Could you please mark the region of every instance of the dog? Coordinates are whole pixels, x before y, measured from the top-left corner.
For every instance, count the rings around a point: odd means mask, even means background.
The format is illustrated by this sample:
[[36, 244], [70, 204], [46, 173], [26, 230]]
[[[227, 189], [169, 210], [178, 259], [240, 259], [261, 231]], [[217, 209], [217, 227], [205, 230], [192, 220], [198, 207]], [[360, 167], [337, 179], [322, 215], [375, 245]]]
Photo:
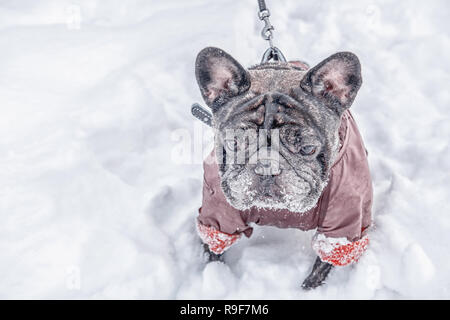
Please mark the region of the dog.
[[349, 110], [362, 84], [361, 66], [357, 56], [349, 52], [336, 53], [312, 68], [300, 61], [263, 63], [246, 69], [225, 51], [209, 46], [198, 54], [195, 65], [196, 79], [205, 102], [212, 110], [215, 135], [215, 147], [204, 163], [203, 201], [197, 219], [197, 229], [210, 261], [222, 260], [223, 253], [243, 235], [250, 237], [253, 229], [249, 224], [306, 230], [318, 230], [312, 240], [312, 248], [317, 255], [311, 272], [301, 285], [305, 290], [321, 286], [333, 266], [344, 266], [357, 262], [369, 245], [368, 230], [372, 223], [371, 210], [373, 199], [372, 184], [365, 146], [354, 119]]

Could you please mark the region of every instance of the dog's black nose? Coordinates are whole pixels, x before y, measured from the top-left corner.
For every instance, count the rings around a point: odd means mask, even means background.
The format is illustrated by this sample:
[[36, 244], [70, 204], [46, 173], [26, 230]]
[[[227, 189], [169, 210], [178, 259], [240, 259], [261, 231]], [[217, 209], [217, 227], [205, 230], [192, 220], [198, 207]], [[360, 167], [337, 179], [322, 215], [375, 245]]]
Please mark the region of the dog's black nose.
[[266, 176], [275, 176], [280, 175], [282, 170], [281, 170], [279, 161], [275, 159], [267, 158], [269, 159], [258, 159], [258, 160], [254, 169], [254, 171], [257, 175]]

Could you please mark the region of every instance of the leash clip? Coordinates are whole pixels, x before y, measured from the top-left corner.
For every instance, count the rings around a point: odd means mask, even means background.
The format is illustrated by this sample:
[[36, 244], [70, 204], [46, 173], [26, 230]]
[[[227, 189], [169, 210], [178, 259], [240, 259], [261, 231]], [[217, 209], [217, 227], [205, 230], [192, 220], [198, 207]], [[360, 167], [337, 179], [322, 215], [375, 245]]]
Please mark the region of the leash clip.
[[273, 47], [272, 39], [273, 37], [273, 32], [274, 28], [271, 24], [269, 19], [270, 15], [270, 11], [267, 9], [264, 10], [259, 12], [258, 15], [261, 21], [264, 21], [265, 25], [261, 32], [261, 35], [264, 40], [269, 41], [271, 47]]

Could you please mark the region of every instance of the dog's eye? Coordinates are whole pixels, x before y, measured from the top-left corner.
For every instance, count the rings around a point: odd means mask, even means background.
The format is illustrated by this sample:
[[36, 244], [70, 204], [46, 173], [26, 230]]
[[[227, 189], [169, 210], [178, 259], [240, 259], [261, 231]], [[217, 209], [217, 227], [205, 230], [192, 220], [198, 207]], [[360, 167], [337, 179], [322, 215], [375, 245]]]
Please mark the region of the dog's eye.
[[301, 147], [300, 151], [302, 155], [307, 156], [313, 155], [316, 151], [316, 147], [312, 145], [306, 145]]

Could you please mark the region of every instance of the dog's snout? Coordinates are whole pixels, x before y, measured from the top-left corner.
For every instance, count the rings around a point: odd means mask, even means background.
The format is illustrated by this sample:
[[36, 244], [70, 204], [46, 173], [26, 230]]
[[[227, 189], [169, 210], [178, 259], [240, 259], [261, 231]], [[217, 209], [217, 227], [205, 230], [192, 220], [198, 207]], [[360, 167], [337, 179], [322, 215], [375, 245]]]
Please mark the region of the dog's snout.
[[266, 176], [276, 176], [280, 174], [281, 174], [281, 170], [280, 165], [278, 160], [274, 159], [259, 159], [256, 164], [254, 171], [257, 175]]

